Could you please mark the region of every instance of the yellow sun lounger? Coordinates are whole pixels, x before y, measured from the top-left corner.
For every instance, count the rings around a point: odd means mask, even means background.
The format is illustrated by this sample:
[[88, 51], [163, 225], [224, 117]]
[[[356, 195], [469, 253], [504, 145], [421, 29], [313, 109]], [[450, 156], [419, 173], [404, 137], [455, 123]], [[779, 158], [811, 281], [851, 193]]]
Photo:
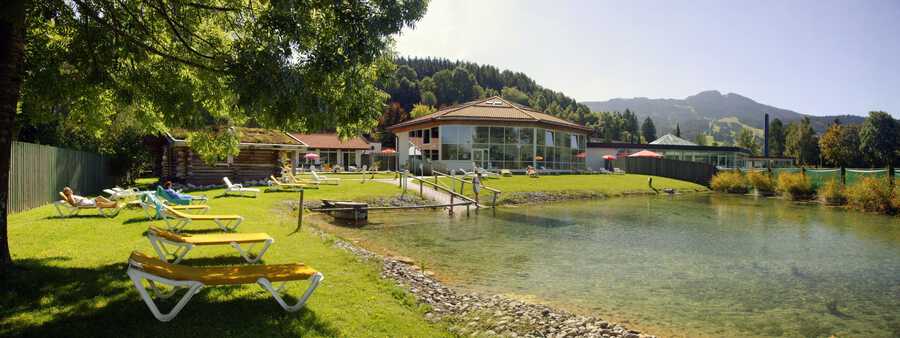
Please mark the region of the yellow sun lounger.
[[[154, 192], [142, 193], [138, 200], [148, 220], [164, 218], [164, 207], [166, 204], [156, 197]], [[204, 214], [209, 211], [209, 205], [192, 204], [190, 205], [168, 205], [169, 208], [180, 211], [188, 211], [197, 212]]]
[[[216, 234], [182, 235], [150, 226], [147, 232], [147, 236], [151, 244], [161, 259], [176, 265], [196, 246], [225, 245], [232, 245], [248, 263], [256, 263], [261, 259], [274, 240], [271, 236], [265, 233], [232, 233]], [[250, 253], [257, 244], [263, 245], [257, 254]], [[245, 249], [240, 246], [246, 244], [250, 245]], [[176, 247], [171, 251], [168, 246]]]
[[286, 191], [308, 189], [318, 189], [318, 184], [289, 183], [284, 183], [280, 181], [273, 176], [270, 176], [269, 181], [270, 185], [270, 189], [275, 190], [282, 191]]
[[96, 209], [100, 215], [110, 218], [116, 217], [121, 210], [121, 207], [117, 202], [116, 207], [102, 207], [98, 205], [85, 206], [77, 205], [64, 194], [60, 191], [59, 193], [61, 200], [54, 203], [54, 206], [61, 217], [70, 217], [78, 214], [81, 210], [88, 209]]
[[238, 215], [200, 215], [184, 213], [169, 206], [165, 206], [165, 211], [163, 219], [166, 223], [169, 230], [179, 232], [192, 222], [195, 221], [212, 221], [217, 224], [218, 227], [224, 231], [229, 232], [235, 231], [239, 224], [243, 221], [243, 217]]
[[[165, 322], [172, 320], [184, 307], [193, 295], [197, 294], [203, 287], [257, 283], [264, 289], [271, 293], [277, 302], [288, 312], [295, 312], [302, 308], [318, 285], [324, 278], [323, 274], [303, 264], [252, 265], [246, 266], [194, 267], [171, 264], [136, 251], [130, 255], [127, 273], [142, 298], [154, 316], [159, 320]], [[310, 279], [308, 288], [295, 304], [289, 304], [283, 299], [282, 294], [287, 283]], [[145, 285], [144, 280], [157, 298], [165, 299], [174, 296], [179, 288], [188, 290], [169, 312], [163, 314], [151, 297]], [[168, 291], [162, 291], [156, 284], [163, 284], [173, 287]], [[271, 283], [282, 282], [282, 286], [275, 288]]]

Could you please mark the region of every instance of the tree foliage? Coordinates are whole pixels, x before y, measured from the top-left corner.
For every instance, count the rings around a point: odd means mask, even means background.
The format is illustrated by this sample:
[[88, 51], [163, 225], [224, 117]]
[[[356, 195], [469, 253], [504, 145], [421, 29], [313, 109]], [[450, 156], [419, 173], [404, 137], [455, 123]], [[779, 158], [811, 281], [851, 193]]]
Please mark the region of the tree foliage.
[[820, 151], [825, 164], [834, 166], [853, 167], [862, 165], [862, 158], [859, 150], [860, 146], [859, 127], [855, 125], [849, 125], [847, 126], [835, 123], [820, 137], [819, 142]]
[[818, 139], [811, 125], [809, 117], [805, 117], [798, 122], [791, 123], [787, 129], [785, 140], [785, 154], [796, 159], [801, 164], [808, 165], [817, 164], [819, 154], [818, 143]]
[[410, 117], [412, 118], [416, 118], [430, 114], [435, 112], [437, 110], [436, 109], [430, 106], [423, 104], [415, 104], [410, 112]]
[[769, 152], [770, 156], [784, 156], [785, 148], [785, 142], [786, 132], [783, 123], [780, 119], [776, 118], [770, 122], [769, 131]]
[[760, 146], [755, 136], [751, 130], [747, 128], [743, 128], [738, 134], [735, 138], [735, 146], [743, 148], [749, 150], [752, 154], [757, 155], [760, 153]]
[[897, 121], [892, 118], [889, 114], [881, 111], [872, 111], [862, 124], [859, 137], [860, 141], [859, 149], [866, 157], [869, 162], [873, 165], [888, 165], [898, 161], [900, 146], [900, 128]]
[[656, 133], [656, 128], [650, 116], [646, 117], [641, 126], [641, 135], [646, 142], [651, 142], [657, 138]]

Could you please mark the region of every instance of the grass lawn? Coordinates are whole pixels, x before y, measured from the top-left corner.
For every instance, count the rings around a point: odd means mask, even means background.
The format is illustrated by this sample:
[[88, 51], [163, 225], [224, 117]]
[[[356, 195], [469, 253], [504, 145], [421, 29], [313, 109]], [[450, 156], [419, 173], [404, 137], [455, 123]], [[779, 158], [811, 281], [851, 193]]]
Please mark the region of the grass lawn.
[[[153, 317], [125, 274], [127, 258], [133, 249], [152, 254], [152, 249], [143, 234], [149, 224], [161, 225], [161, 221], [146, 221], [141, 210], [124, 210], [114, 219], [95, 217], [89, 209], [86, 216], [64, 219], [56, 218], [53, 206], [47, 206], [11, 215], [9, 219], [9, 235], [12, 253], [17, 267], [8, 280], [0, 280], [0, 336], [146, 336], [161, 337], [250, 336], [431, 337], [450, 336], [443, 324], [429, 324], [423, 318], [424, 308], [419, 307], [407, 292], [380, 278], [380, 267], [377, 263], [359, 261], [354, 255], [332, 247], [332, 241], [307, 230], [291, 235], [297, 223], [283, 200], [297, 200], [298, 194], [289, 192], [261, 193], [258, 198], [219, 197], [221, 190], [204, 191], [210, 198], [211, 214], [238, 214], [246, 217], [238, 232], [267, 232], [277, 240], [265, 255], [265, 264], [303, 262], [324, 273], [325, 278], [304, 309], [295, 313], [287, 313], [258, 285], [207, 288], [200, 291], [172, 322], [162, 324]], [[342, 182], [341, 186], [324, 186], [318, 190], [307, 190], [306, 199], [359, 199], [397, 194], [399, 188], [383, 183]], [[244, 263], [230, 246], [195, 248], [183, 263], [191, 265], [219, 265]], [[187, 228], [199, 232], [213, 230], [215, 225], [196, 222]], [[289, 287], [290, 293], [296, 295], [307, 287], [305, 283]], [[164, 312], [175, 303], [171, 300], [161, 303]]]
[[[501, 191], [501, 202], [512, 193], [523, 192], [559, 192], [574, 191], [583, 192], [587, 191], [600, 193], [611, 196], [620, 195], [627, 192], [650, 192], [647, 175], [626, 174], [624, 175], [547, 175], [534, 178], [523, 175], [517, 175], [510, 177], [503, 177], [496, 179], [491, 178], [481, 180], [484, 185]], [[682, 190], [707, 190], [703, 186], [689, 182], [653, 176], [653, 185], [656, 189], [671, 188]], [[465, 193], [468, 197], [474, 195], [471, 184], [465, 184]], [[446, 186], [451, 187], [452, 180], [448, 178], [440, 178], [440, 182]], [[483, 189], [480, 198], [490, 198], [491, 193]], [[456, 182], [456, 188], [458, 192], [460, 183]]]
[[[354, 180], [361, 179], [365, 176], [366, 180], [372, 178], [373, 174], [370, 173], [365, 175], [361, 173], [351, 172], [345, 173], [317, 173], [321, 176], [324, 176], [330, 178], [337, 178]], [[396, 175], [392, 173], [379, 172], [374, 174], [374, 179], [391, 179], [396, 177]], [[311, 179], [314, 177], [310, 174], [306, 173], [295, 175], [300, 178]]]

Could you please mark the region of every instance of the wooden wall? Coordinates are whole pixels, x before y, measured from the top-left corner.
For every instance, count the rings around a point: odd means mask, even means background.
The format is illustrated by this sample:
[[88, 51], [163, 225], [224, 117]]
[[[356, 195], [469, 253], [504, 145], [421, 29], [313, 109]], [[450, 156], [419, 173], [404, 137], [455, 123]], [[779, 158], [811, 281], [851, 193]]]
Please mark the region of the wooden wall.
[[196, 185], [223, 184], [222, 178], [227, 176], [231, 181], [236, 183], [254, 180], [263, 180], [272, 175], [280, 175], [281, 168], [277, 150], [253, 149], [241, 149], [240, 154], [229, 163], [224, 161], [211, 165], [205, 163], [187, 147], [181, 146], [171, 146], [166, 148], [162, 157], [162, 178], [176, 182]]

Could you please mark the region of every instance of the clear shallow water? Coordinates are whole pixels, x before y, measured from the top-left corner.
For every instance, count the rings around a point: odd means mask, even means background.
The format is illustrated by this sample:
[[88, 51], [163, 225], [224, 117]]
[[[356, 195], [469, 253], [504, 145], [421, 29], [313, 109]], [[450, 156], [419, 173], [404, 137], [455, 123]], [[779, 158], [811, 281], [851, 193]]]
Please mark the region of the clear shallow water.
[[484, 212], [478, 217], [451, 219], [440, 213], [408, 213], [372, 214], [372, 224], [362, 229], [339, 229], [344, 235], [363, 239], [373, 245], [415, 258], [457, 286], [476, 291], [507, 294], [541, 301], [619, 321], [628, 320], [630, 326], [667, 336], [781, 336], [900, 337], [900, 219], [789, 203], [777, 200], [713, 195], [689, 195], [676, 197], [635, 197], [502, 209], [493, 217]]

